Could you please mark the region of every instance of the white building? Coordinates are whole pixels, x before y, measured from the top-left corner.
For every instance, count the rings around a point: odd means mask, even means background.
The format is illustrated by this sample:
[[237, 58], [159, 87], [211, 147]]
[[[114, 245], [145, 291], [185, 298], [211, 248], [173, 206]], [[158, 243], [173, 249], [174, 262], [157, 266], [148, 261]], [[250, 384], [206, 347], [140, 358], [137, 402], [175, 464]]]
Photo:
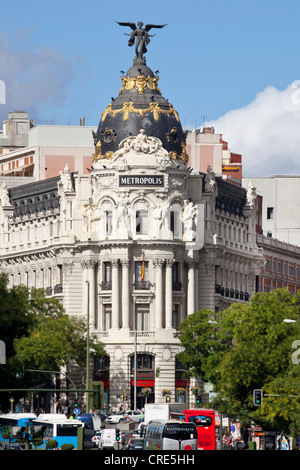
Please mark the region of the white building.
[[255, 186], [257, 194], [262, 196], [262, 226], [264, 235], [289, 244], [300, 246], [300, 175], [275, 175], [270, 177], [260, 178], [255, 177], [251, 178], [243, 178], [243, 186], [247, 187], [250, 182]]
[[[189, 381], [182, 380], [182, 366], [176, 361], [181, 346], [173, 334], [179, 323], [199, 308], [206, 307], [217, 313], [234, 301], [247, 301], [255, 291], [255, 279], [259, 271], [262, 255], [255, 242], [256, 201], [239, 186], [225, 181], [208, 168], [207, 174], [192, 174], [188, 168], [184, 134], [177, 112], [162, 96], [157, 86], [158, 79], [142, 60], [135, 59], [134, 64], [122, 78], [122, 87], [117, 98], [103, 111], [95, 138], [96, 143], [92, 170], [87, 174], [72, 171], [64, 162], [58, 176], [9, 189], [3, 184], [0, 197], [0, 256], [1, 270], [9, 274], [11, 283], [45, 288], [47, 294], [60, 298], [68, 315], [89, 315], [91, 333], [104, 343], [108, 356], [104, 359], [96, 358], [91, 367], [91, 380], [104, 380], [106, 405], [120, 406], [123, 389], [128, 397], [127, 407], [135, 406], [134, 393], [136, 384], [138, 408], [144, 405], [143, 389], [150, 386], [151, 392], [148, 401], [165, 402], [162, 390], [169, 389], [173, 400], [191, 400]], [[78, 385], [84, 385], [84, 376], [70, 367], [69, 374], [75, 374]], [[134, 385], [134, 354], [137, 350], [137, 381]], [[183, 396], [177, 395], [176, 388], [181, 386], [187, 390]]]

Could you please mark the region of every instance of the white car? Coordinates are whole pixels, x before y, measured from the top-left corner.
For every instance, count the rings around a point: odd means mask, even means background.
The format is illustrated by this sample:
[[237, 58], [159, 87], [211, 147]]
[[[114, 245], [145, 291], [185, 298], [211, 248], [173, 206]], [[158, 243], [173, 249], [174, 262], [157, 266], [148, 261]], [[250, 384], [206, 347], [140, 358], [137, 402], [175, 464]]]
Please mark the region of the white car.
[[123, 413], [117, 413], [119, 414], [114, 414], [107, 417], [106, 420], [107, 423], [116, 424], [117, 424], [123, 421], [126, 421], [126, 418]]
[[145, 416], [139, 411], [129, 410], [123, 413], [127, 418], [128, 416], [129, 421], [140, 422], [140, 420]]

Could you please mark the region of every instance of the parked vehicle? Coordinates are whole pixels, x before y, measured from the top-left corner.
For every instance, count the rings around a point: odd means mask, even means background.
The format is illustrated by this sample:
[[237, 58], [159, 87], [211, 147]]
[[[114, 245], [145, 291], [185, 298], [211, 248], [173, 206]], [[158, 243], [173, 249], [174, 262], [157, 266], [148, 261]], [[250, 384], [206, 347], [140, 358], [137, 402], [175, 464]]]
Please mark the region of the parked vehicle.
[[144, 417], [143, 413], [141, 413], [140, 411], [130, 410], [129, 410], [124, 413], [124, 414], [130, 421], [139, 422]]
[[116, 413], [118, 414], [113, 414], [109, 416], [106, 418], [106, 422], [112, 424], [118, 424], [118, 423], [126, 421], [126, 416], [125, 418], [124, 413]]
[[98, 449], [101, 450], [113, 450], [116, 442], [117, 442], [116, 437], [116, 429], [103, 429], [100, 437]]

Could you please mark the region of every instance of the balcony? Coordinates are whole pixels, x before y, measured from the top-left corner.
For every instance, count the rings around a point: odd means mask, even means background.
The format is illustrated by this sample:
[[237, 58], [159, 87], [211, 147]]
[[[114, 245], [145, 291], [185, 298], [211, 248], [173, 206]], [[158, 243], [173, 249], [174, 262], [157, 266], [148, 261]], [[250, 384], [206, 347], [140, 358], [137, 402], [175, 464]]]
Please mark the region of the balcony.
[[173, 287], [173, 291], [181, 291], [181, 287], [182, 285], [180, 281], [173, 281], [172, 285]]
[[102, 291], [103, 290], [111, 290], [112, 288], [112, 281], [102, 281], [100, 285]]
[[51, 296], [52, 294], [52, 287], [46, 287], [46, 296]]
[[61, 284], [56, 284], [54, 287], [53, 293], [55, 294], [59, 294], [63, 292], [63, 285]]
[[135, 281], [134, 286], [136, 290], [149, 290], [150, 288], [150, 281]]
[[218, 284], [216, 284], [215, 287], [215, 293], [220, 295], [224, 297], [227, 297], [233, 299], [245, 301], [249, 301], [250, 300], [250, 296], [248, 292], [245, 292], [227, 288], [225, 288]]

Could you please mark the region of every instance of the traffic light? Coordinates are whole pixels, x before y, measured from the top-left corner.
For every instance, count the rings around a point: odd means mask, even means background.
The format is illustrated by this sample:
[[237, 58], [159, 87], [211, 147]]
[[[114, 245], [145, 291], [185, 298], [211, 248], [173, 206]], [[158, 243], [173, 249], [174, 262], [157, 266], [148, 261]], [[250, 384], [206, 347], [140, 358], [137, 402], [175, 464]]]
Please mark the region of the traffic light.
[[196, 398], [196, 405], [200, 405], [201, 403], [201, 399], [200, 395], [197, 395]]
[[263, 393], [261, 389], [255, 389], [253, 392], [253, 404], [256, 406], [261, 406], [262, 404], [262, 399]]
[[121, 438], [121, 436], [120, 429], [118, 428], [116, 428], [116, 438], [117, 442], [119, 442]]

